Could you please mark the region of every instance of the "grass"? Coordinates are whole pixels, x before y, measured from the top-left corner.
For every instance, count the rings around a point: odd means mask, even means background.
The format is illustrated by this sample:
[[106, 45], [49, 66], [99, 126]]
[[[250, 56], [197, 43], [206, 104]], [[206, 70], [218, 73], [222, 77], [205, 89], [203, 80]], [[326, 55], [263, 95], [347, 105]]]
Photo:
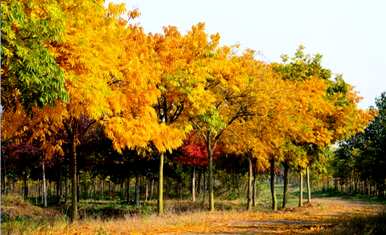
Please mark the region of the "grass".
[[354, 200], [367, 202], [374, 203], [378, 203], [386, 205], [386, 198], [383, 198], [375, 196], [371, 196], [363, 194], [357, 193], [350, 193], [342, 192], [334, 190], [329, 190], [327, 191], [317, 191], [312, 193], [313, 196], [316, 197], [339, 197], [348, 200]]
[[[64, 213], [69, 205], [59, 208], [52, 208], [44, 209], [24, 201], [19, 195], [7, 195], [2, 197], [2, 220], [1, 229], [4, 234], [136, 234], [152, 234], [165, 233], [169, 234], [190, 233], [230, 233], [237, 234], [274, 233], [278, 232], [283, 233], [361, 234], [378, 234], [378, 231], [384, 231], [385, 213], [378, 215], [385, 206], [377, 202], [367, 203], [360, 203], [355, 200], [343, 200], [336, 198], [331, 198], [319, 193], [313, 194], [322, 198], [313, 200], [313, 204], [297, 209], [297, 193], [292, 191], [289, 195], [288, 209], [275, 212], [270, 211], [271, 204], [269, 186], [261, 186], [259, 190], [257, 207], [250, 211], [245, 211], [246, 199], [224, 200], [228, 197], [216, 198], [216, 212], [210, 213], [206, 211], [207, 204], [203, 205], [200, 197], [195, 203], [188, 200], [165, 200], [166, 213], [162, 216], [155, 215], [156, 201], [144, 202], [140, 208], [122, 201], [102, 200], [80, 200], [79, 209], [82, 220], [70, 225]], [[278, 205], [281, 205], [282, 196], [278, 187], [277, 192]], [[353, 231], [361, 231], [361, 233], [353, 233]]]
[[354, 217], [342, 222], [334, 228], [321, 232], [321, 234], [335, 234], [340, 235], [353, 234], [351, 235], [360, 234], [374, 235], [377, 234], [386, 234], [386, 211], [383, 211], [375, 215], [365, 216], [358, 216]]

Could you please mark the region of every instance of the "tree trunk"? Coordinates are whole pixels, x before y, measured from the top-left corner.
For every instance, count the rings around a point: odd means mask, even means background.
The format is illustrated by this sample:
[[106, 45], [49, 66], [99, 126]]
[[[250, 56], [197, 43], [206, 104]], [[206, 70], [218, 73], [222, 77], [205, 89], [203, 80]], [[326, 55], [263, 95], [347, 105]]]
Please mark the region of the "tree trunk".
[[67, 201], [68, 191], [68, 174], [66, 174], [65, 178], [64, 193], [64, 203], [65, 205]]
[[45, 172], [45, 164], [43, 159], [42, 164], [42, 170], [43, 186], [43, 191], [44, 205], [43, 203], [44, 207], [47, 207], [47, 186]]
[[72, 193], [71, 198], [72, 207], [71, 205], [70, 221], [74, 221], [78, 219], [78, 203], [77, 196], [78, 198], [77, 191], [78, 186], [77, 188], [78, 183], [77, 178], [77, 165], [76, 146], [76, 142], [75, 135], [76, 134], [72, 133], [71, 140], [70, 158], [71, 172], [71, 189]]
[[152, 175], [151, 179], [151, 183], [150, 190], [149, 200], [153, 200], [154, 188], [154, 178]]
[[56, 199], [57, 203], [60, 201], [61, 195], [62, 194], [61, 189], [62, 184], [61, 181], [61, 170], [58, 170], [57, 176], [56, 187]]
[[285, 208], [286, 208], [287, 201], [288, 189], [288, 178], [289, 166], [288, 162], [285, 162], [284, 165], [284, 179], [283, 196], [283, 202], [282, 207]]
[[213, 152], [211, 144], [210, 138], [209, 136], [207, 146], [209, 162], [209, 178], [208, 176], [209, 184], [209, 211], [214, 211], [214, 189], [213, 170]]
[[298, 203], [299, 207], [303, 206], [303, 173], [301, 169], [300, 172], [299, 177], [300, 175], [299, 182], [299, 205]]
[[23, 178], [23, 191], [24, 199], [27, 199], [28, 197], [29, 192], [28, 183], [28, 175], [25, 171]]
[[140, 197], [139, 199], [140, 195], [140, 178], [137, 172], [136, 176], [135, 185], [135, 204], [137, 207], [140, 206]]
[[253, 174], [252, 159], [252, 156], [248, 156], [248, 182], [247, 199], [247, 210], [251, 210], [252, 206], [252, 192]]
[[126, 181], [126, 200], [129, 204], [130, 200], [130, 177], [128, 177]]
[[306, 168], [307, 182], [307, 195], [308, 203], [311, 203], [311, 192], [310, 177], [310, 171], [309, 167]]
[[201, 188], [202, 171], [202, 169], [200, 169], [199, 172], [198, 176], [197, 189], [197, 195], [200, 196]]
[[277, 210], [276, 196], [275, 191], [275, 160], [272, 158], [270, 161], [270, 185], [272, 201], [272, 210], [275, 211]]
[[2, 190], [3, 191], [1, 191], [3, 195], [6, 194], [7, 194], [7, 187], [6, 183], [7, 185], [6, 169], [5, 162], [5, 158], [0, 158], [0, 161], [2, 164], [1, 170], [2, 168], [1, 175], [2, 184], [1, 182], [2, 189], [1, 187]]
[[192, 173], [191, 191], [192, 193], [192, 201], [195, 202], [196, 200], [196, 194], [195, 196], [196, 188], [196, 173], [195, 175], [196, 171], [195, 173], [196, 169], [195, 166], [193, 166]]
[[159, 185], [158, 194], [158, 214], [161, 215], [164, 213], [164, 209], [163, 192], [163, 179], [164, 181], [163, 174], [164, 156], [164, 154], [162, 153], [160, 154], [159, 169]]
[[202, 190], [203, 194], [202, 201], [203, 206], [205, 203], [205, 199], [207, 192], [206, 187], [207, 189], [207, 173], [204, 169], [203, 176], [203, 183], [202, 188], [203, 186]]
[[148, 201], [149, 195], [149, 181], [147, 177], [144, 177], [145, 189], [145, 201]]
[[101, 180], [101, 198], [104, 199], [104, 190], [105, 192], [104, 187], [104, 183], [105, 179], [103, 177]]
[[78, 171], [77, 173], [77, 177], [76, 175], [77, 179], [77, 202], [79, 203], [81, 195], [80, 180], [80, 176]]
[[257, 162], [256, 158], [254, 161], [253, 168], [253, 174], [252, 191], [252, 206], [255, 207], [256, 205], [256, 195], [257, 197], [256, 192], [257, 194], [256, 190], [257, 176], [257, 165], [256, 160]]

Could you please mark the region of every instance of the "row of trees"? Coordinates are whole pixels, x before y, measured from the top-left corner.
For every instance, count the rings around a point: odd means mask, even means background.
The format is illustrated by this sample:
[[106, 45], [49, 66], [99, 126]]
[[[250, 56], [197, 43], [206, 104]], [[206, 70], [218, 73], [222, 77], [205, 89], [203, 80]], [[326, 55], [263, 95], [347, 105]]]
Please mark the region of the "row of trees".
[[334, 171], [334, 177], [338, 178], [339, 180], [338, 184], [347, 188], [349, 192], [358, 192], [370, 195], [374, 195], [384, 197], [386, 186], [386, 157], [386, 92], [383, 92], [380, 97], [376, 99], [376, 104], [378, 112], [377, 116], [370, 123], [363, 133], [359, 133], [350, 139], [340, 143], [339, 147], [336, 151], [335, 157], [332, 163]]
[[238, 51], [236, 46], [223, 46], [219, 45], [220, 35], [207, 35], [201, 22], [184, 35], [173, 26], [165, 27], [162, 34], [148, 34], [139, 26], [129, 22], [140, 14], [136, 10], [126, 12], [123, 4], [103, 7], [103, 1], [19, 1], [9, 0], [1, 3], [2, 15], [2, 70], [1, 99], [4, 111], [2, 117], [2, 143], [7, 155], [29, 156], [32, 152], [15, 150], [21, 148], [34, 149], [41, 157], [42, 167], [60, 156], [69, 157], [71, 185], [72, 221], [78, 217], [78, 165], [82, 151], [87, 151], [89, 142], [102, 143], [106, 137], [110, 141], [114, 154], [121, 156], [131, 156], [154, 157], [158, 159], [158, 213], [163, 214], [164, 160], [176, 151], [182, 151], [185, 161], [196, 164], [195, 158], [207, 160], [208, 169], [209, 210], [214, 211], [214, 157], [233, 154], [247, 159], [249, 164], [248, 208], [251, 208], [253, 187], [253, 169], [269, 169], [271, 179], [272, 209], [277, 209], [274, 184], [275, 170], [283, 164], [287, 178], [289, 169], [299, 171], [301, 180], [304, 168], [309, 176], [309, 166], [323, 161], [323, 152], [328, 145], [361, 131], [372, 117], [372, 113], [357, 108], [359, 97], [341, 76], [333, 77], [331, 71], [321, 66], [321, 55], [309, 56], [301, 46], [293, 57], [284, 56], [281, 63], [267, 63], [255, 59], [253, 50]]

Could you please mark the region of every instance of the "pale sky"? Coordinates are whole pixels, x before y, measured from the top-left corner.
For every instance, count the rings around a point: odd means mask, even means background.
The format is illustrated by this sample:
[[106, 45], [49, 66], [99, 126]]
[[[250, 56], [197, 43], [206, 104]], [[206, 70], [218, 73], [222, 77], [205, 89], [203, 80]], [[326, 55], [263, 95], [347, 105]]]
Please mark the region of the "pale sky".
[[323, 65], [330, 69], [335, 73], [341, 73], [346, 81], [354, 86], [364, 99], [360, 103], [362, 109], [374, 104], [374, 99], [386, 90], [386, 0], [380, 0], [264, 0], [196, 0], [192, 1], [176, 0], [128, 0], [124, 1], [114, 0], [114, 2], [125, 2], [129, 9], [138, 8], [142, 15], [135, 21], [143, 26], [146, 32], [161, 32], [163, 26], [174, 25], [183, 33], [187, 32], [193, 24], [204, 22], [208, 33], [220, 33], [222, 43], [227, 45], [240, 44], [241, 48], [250, 48], [258, 52], [257, 57], [266, 61], [279, 61], [281, 54], [293, 54], [300, 43], [306, 47], [306, 53], [321, 53], [323, 57]]

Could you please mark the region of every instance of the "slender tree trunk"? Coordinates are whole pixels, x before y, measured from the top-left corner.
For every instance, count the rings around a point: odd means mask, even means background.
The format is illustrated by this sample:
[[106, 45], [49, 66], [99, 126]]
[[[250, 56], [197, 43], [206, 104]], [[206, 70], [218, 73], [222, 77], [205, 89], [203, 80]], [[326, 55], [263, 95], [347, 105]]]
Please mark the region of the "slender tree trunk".
[[71, 170], [71, 187], [72, 191], [71, 200], [72, 205], [71, 209], [71, 213], [70, 217], [71, 221], [74, 221], [78, 219], [78, 202], [77, 197], [78, 199], [77, 190], [78, 186], [77, 188], [78, 183], [77, 178], [77, 163], [76, 148], [76, 144], [75, 133], [72, 133], [71, 140], [70, 160]]
[[57, 176], [56, 187], [56, 198], [57, 204], [60, 200], [61, 196], [62, 193], [61, 192], [61, 185], [62, 187], [61, 178], [61, 170], [58, 170]]
[[253, 166], [253, 174], [252, 191], [252, 206], [255, 207], [256, 205], [256, 195], [257, 197], [256, 192], [257, 194], [256, 190], [257, 176], [257, 168], [256, 170], [257, 165], [256, 160], [257, 162], [256, 158], [253, 163], [254, 163]]
[[275, 160], [272, 158], [270, 161], [270, 186], [271, 190], [272, 204], [272, 210], [275, 211], [277, 210], [277, 206], [275, 190]]
[[111, 200], [112, 192], [112, 187], [111, 182], [112, 184], [111, 180], [111, 178], [108, 182], [108, 196]]
[[203, 195], [202, 200], [203, 206], [205, 203], [205, 199], [207, 192], [206, 187], [207, 189], [207, 173], [204, 169], [203, 176], [203, 183], [202, 188], [203, 186], [202, 190], [203, 194], [202, 192]]
[[77, 202], [79, 203], [81, 195], [80, 191], [81, 192], [80, 177], [79, 172], [77, 172]]
[[104, 191], [105, 193], [104, 187], [104, 183], [105, 179], [103, 177], [101, 180], [101, 198], [104, 199]]
[[149, 195], [149, 181], [147, 177], [144, 177], [143, 181], [144, 179], [145, 189], [145, 201], [148, 201]]
[[28, 183], [28, 174], [25, 172], [23, 179], [23, 194], [25, 199], [29, 198], [28, 197], [29, 192]]
[[203, 169], [199, 170], [198, 180], [197, 185], [197, 195], [200, 196], [201, 188], [201, 182], [202, 174], [202, 170]]
[[153, 200], [154, 188], [154, 178], [152, 175], [151, 179], [150, 194], [149, 198], [151, 199], [149, 200]]
[[164, 154], [162, 153], [160, 154], [159, 169], [159, 178], [158, 201], [158, 214], [161, 215], [164, 213], [164, 209], [163, 192], [163, 179], [164, 181], [163, 174], [164, 158]]
[[44, 203], [44, 207], [47, 207], [47, 186], [45, 172], [45, 164], [43, 159], [42, 164], [42, 170], [43, 186], [43, 193]]
[[307, 195], [308, 203], [311, 203], [311, 192], [310, 177], [310, 171], [309, 167], [306, 168], [307, 182]]
[[299, 184], [299, 207], [303, 206], [303, 174], [302, 170], [300, 170], [299, 175], [300, 176], [299, 181], [300, 181]]
[[135, 185], [135, 204], [136, 206], [140, 206], [140, 197], [139, 199], [140, 195], [140, 178], [137, 172], [136, 176]]
[[287, 201], [288, 189], [288, 179], [289, 165], [286, 161], [284, 164], [284, 179], [283, 196], [283, 202], [282, 207], [285, 208], [286, 208]]
[[1, 177], [2, 181], [2, 195], [7, 194], [7, 182], [8, 184], [7, 180], [6, 167], [5, 163], [6, 163], [4, 158], [0, 158], [0, 161], [2, 165]]
[[209, 136], [207, 146], [209, 161], [209, 178], [208, 176], [209, 182], [209, 211], [214, 211], [214, 188], [213, 169], [213, 152], [211, 144], [210, 138]]
[[248, 156], [248, 182], [247, 199], [247, 210], [251, 210], [252, 206], [252, 195], [253, 173], [252, 160], [252, 156]]
[[128, 177], [126, 181], [126, 200], [129, 204], [130, 200], [130, 177]]
[[68, 174], [66, 174], [65, 178], [64, 193], [64, 202], [66, 205], [68, 193]]
[[196, 200], [196, 193], [195, 195], [196, 189], [196, 171], [195, 173], [196, 169], [195, 166], [193, 166], [192, 173], [191, 191], [192, 193], [192, 201], [195, 202]]

